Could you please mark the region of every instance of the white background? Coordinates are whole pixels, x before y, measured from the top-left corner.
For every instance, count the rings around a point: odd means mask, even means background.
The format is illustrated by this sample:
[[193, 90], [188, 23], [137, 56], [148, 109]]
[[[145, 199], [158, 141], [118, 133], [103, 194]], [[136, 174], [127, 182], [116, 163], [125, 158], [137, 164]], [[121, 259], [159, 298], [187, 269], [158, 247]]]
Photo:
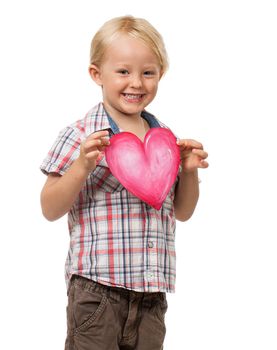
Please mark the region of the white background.
[[128, 14], [146, 18], [163, 34], [170, 59], [170, 69], [161, 82], [157, 98], [148, 109], [166, 123], [182, 138], [193, 138], [202, 142], [209, 153], [210, 169], [200, 171], [201, 182], [201, 197], [193, 219], [177, 225], [177, 289], [175, 295], [168, 295], [169, 309], [166, 317], [167, 329], [165, 350], [216, 350], [277, 350], [277, 299], [276, 150], [276, 129], [277, 63], [277, 14], [274, 1], [237, 0], [151, 1], [147, 0], [133, 1], [11, 1], [1, 2], [0, 9], [1, 60], [0, 71], [1, 97], [1, 174], [0, 285], [1, 349], [63, 349], [66, 327], [65, 317], [66, 293], [63, 272], [69, 240], [65, 218], [53, 223], [47, 222], [40, 213], [39, 193], [46, 178], [39, 172], [39, 166], [61, 128], [80, 118], [101, 99], [99, 88], [90, 80], [87, 72], [90, 42], [93, 35], [104, 22], [112, 17]]

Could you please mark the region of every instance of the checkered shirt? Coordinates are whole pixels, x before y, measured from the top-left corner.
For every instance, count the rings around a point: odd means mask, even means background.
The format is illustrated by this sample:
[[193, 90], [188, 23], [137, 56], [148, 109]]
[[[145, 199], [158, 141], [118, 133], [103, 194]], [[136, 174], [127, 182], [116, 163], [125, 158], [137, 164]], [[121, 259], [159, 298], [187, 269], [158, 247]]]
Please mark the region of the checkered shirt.
[[[76, 274], [106, 285], [120, 287], [140, 292], [175, 292], [175, 219], [173, 203], [175, 188], [178, 178], [172, 187], [160, 210], [156, 210], [127, 191], [111, 173], [104, 156], [99, 162], [96, 168], [88, 177], [77, 199], [68, 214], [68, 222], [70, 237], [70, 244], [65, 266], [65, 274], [67, 286], [71, 276]], [[41, 166], [41, 170], [46, 174], [53, 173], [64, 174], [79, 155], [80, 145], [83, 140], [93, 132], [104, 129], [109, 129], [112, 134], [120, 131], [106, 112], [101, 102], [87, 113], [85, 117], [64, 129], [60, 133]], [[166, 127], [149, 113], [143, 112], [145, 118], [151, 127]]]

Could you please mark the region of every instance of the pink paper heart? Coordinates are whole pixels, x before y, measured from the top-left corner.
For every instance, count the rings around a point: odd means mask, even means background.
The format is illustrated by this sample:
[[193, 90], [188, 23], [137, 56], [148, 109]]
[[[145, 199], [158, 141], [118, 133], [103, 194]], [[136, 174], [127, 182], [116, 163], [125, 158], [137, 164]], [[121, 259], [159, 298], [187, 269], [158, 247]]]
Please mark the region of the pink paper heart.
[[180, 162], [180, 151], [176, 142], [176, 138], [170, 130], [163, 128], [151, 128], [145, 136], [144, 143], [134, 134], [127, 132], [121, 132], [111, 137], [110, 144], [105, 151], [107, 162], [111, 172], [126, 189], [139, 198], [153, 207], [158, 210], [161, 208], [162, 204], [176, 179]]

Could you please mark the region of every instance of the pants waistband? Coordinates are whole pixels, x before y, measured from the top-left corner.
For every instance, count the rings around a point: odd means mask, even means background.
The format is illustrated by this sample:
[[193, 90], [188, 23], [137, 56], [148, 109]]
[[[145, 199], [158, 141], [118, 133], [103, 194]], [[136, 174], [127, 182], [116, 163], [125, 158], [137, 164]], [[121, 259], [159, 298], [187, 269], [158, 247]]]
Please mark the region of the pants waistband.
[[154, 299], [159, 298], [162, 302], [166, 302], [166, 293], [162, 292], [139, 292], [123, 288], [104, 285], [79, 275], [73, 275], [70, 280], [70, 284], [74, 284], [78, 285], [84, 289], [91, 292], [99, 292], [104, 294], [111, 295], [115, 299], [120, 299], [120, 296], [124, 297], [128, 299]]

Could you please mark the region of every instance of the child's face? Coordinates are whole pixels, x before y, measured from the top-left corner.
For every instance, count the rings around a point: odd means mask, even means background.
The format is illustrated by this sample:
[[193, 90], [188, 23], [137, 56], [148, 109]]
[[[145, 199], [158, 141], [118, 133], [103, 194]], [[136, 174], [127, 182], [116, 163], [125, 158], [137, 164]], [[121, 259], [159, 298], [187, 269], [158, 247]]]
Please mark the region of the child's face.
[[106, 50], [104, 59], [100, 67], [91, 66], [90, 73], [92, 77], [98, 84], [102, 86], [104, 104], [110, 114], [114, 115], [118, 114], [132, 116], [138, 116], [141, 112], [154, 98], [157, 92], [159, 82], [161, 75], [161, 69], [157, 58], [153, 51], [139, 40], [122, 34], [112, 42], [112, 43]]

